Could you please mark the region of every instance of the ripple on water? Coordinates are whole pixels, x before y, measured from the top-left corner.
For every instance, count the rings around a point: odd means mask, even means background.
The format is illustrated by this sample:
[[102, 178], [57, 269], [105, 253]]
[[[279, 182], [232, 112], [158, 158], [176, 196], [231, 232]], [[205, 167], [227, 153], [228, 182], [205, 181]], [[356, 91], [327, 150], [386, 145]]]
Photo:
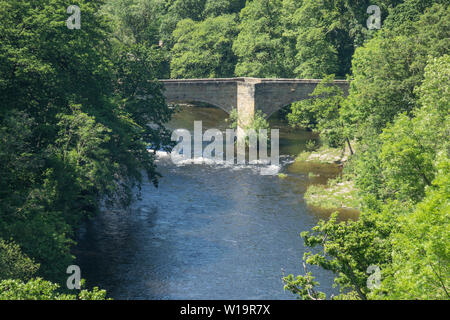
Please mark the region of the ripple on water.
[[[261, 175], [258, 166], [244, 166], [237, 168], [211, 164], [189, 164], [179, 167], [172, 164], [168, 155], [158, 152], [158, 168], [162, 175], [158, 190], [146, 181], [142, 186], [141, 199], [135, 202], [129, 210], [105, 210], [85, 226], [77, 248], [78, 263], [81, 267], [83, 278], [88, 279], [88, 284], [105, 288], [112, 297], [118, 299], [294, 299], [293, 295], [284, 291], [281, 279], [283, 269], [285, 274], [302, 272], [301, 260], [305, 249], [299, 234], [315, 225], [319, 218], [304, 204], [302, 195], [309, 180], [307, 174], [288, 166], [288, 179], [280, 179], [276, 176]], [[198, 114], [189, 113], [185, 119], [176, 118], [176, 127], [182, 127], [190, 121], [207, 118], [205, 128], [217, 124], [224, 125], [223, 118], [218, 117], [219, 111], [212, 111], [205, 108]], [[296, 140], [290, 130], [284, 130], [287, 143], [280, 141], [287, 149], [301, 146], [311, 138], [310, 132]], [[313, 270], [324, 292], [332, 293], [332, 275], [322, 270]]]

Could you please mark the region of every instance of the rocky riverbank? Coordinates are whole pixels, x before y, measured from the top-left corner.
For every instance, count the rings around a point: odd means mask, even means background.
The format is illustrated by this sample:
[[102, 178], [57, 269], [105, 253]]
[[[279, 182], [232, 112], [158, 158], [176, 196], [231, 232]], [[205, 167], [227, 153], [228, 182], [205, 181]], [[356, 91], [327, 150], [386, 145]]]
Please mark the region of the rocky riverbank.
[[[333, 179], [329, 179], [324, 186], [324, 184], [310, 184], [304, 196], [305, 200], [309, 206], [324, 209], [353, 209], [358, 210], [360, 206], [360, 202], [357, 189], [355, 187], [353, 182], [344, 178], [341, 175]], [[346, 147], [345, 150], [325, 147], [322, 147], [315, 151], [301, 153], [296, 159], [297, 162], [337, 165], [343, 167], [351, 155], [350, 151]], [[310, 171], [309, 176], [314, 177], [315, 173]]]

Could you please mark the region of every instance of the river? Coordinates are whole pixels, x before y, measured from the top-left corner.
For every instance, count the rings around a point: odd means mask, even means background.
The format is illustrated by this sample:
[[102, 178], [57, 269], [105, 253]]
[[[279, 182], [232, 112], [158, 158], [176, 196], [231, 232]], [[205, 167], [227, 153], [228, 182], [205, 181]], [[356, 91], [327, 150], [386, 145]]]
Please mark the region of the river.
[[[304, 202], [303, 195], [309, 183], [324, 183], [339, 172], [336, 166], [309, 166], [293, 162], [293, 156], [304, 150], [306, 141], [317, 138], [310, 132], [290, 129], [279, 120], [270, 120], [271, 128], [280, 128], [280, 171], [287, 174], [286, 178], [262, 175], [258, 166], [228, 166], [209, 164], [174, 165], [167, 154], [159, 152], [158, 169], [162, 176], [158, 188], [145, 181], [139, 194], [140, 198], [128, 209], [106, 209], [82, 227], [78, 235], [77, 262], [89, 286], [98, 286], [107, 290], [108, 296], [117, 299], [295, 299], [294, 295], [283, 290], [282, 275], [303, 273], [302, 258], [305, 249], [299, 233], [311, 229], [320, 218], [325, 218], [331, 213], [308, 208]], [[219, 109], [184, 106], [174, 117], [169, 127], [193, 130], [193, 120], [203, 120], [203, 129], [214, 128], [224, 130], [227, 126], [225, 113]], [[320, 269], [310, 268], [321, 284], [320, 289], [329, 294], [336, 291], [331, 287], [333, 275]], [[309, 171], [315, 171], [314, 177], [307, 176]]]

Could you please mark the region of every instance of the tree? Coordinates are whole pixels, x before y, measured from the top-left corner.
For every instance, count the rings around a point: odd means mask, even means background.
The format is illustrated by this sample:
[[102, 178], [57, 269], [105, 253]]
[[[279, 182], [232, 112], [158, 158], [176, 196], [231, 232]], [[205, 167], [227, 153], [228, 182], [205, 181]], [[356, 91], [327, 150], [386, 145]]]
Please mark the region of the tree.
[[408, 114], [417, 107], [417, 97], [413, 89], [419, 86], [423, 78], [425, 66], [429, 57], [438, 57], [448, 53], [447, 39], [450, 37], [449, 32], [448, 20], [450, 12], [448, 6], [436, 4], [430, 8], [414, 23], [407, 23], [411, 26], [402, 32], [398, 30], [381, 29], [377, 36], [356, 50], [353, 60], [353, 73], [348, 102], [342, 112], [348, 126], [353, 128], [358, 138], [365, 137], [380, 133], [387, 123], [392, 122], [397, 115], [404, 112]]
[[431, 185], [436, 173], [435, 161], [438, 154], [447, 148], [448, 143], [446, 138], [450, 129], [448, 109], [450, 99], [446, 91], [449, 77], [448, 54], [426, 66], [423, 85], [416, 88], [415, 93], [418, 97], [419, 106], [411, 112], [412, 118], [403, 113], [396, 117], [394, 123], [387, 126], [379, 136], [372, 139], [365, 139], [364, 152], [355, 158], [354, 169], [356, 184], [362, 191], [373, 196], [377, 199], [383, 201], [395, 199], [405, 202], [417, 203], [424, 197], [426, 187]]
[[[412, 299], [449, 299], [450, 284], [448, 277], [450, 270], [449, 234], [450, 162], [448, 153], [449, 143], [447, 138], [450, 132], [450, 95], [448, 88], [450, 81], [450, 56], [446, 55], [436, 59], [431, 60], [425, 69], [424, 83], [416, 90], [421, 107], [414, 112], [415, 117], [409, 120], [402, 116], [398, 118], [388, 135], [395, 135], [392, 140], [385, 141], [384, 152], [388, 145], [393, 145], [397, 152], [384, 160], [389, 171], [384, 174], [397, 183], [397, 193], [418, 202], [413, 212], [402, 216], [397, 229], [393, 236], [393, 262], [381, 289], [373, 294], [375, 298]], [[410, 130], [404, 133], [397, 127], [406, 122]], [[399, 130], [396, 133], [394, 127]]]
[[203, 14], [205, 7], [206, 0], [166, 0], [165, 3], [164, 8], [161, 19], [160, 30], [160, 37], [164, 44], [164, 46], [170, 50], [174, 44], [174, 40], [172, 36], [173, 31], [175, 30], [179, 21], [186, 19], [190, 19], [194, 21], [201, 21], [203, 17]]
[[235, 15], [225, 15], [213, 18], [208, 18], [204, 21], [197, 23], [189, 19], [183, 20], [179, 22], [173, 34], [174, 38], [175, 44], [172, 50], [171, 73], [171, 78], [209, 78], [232, 77], [233, 75], [236, 58], [231, 49], [232, 44], [237, 34], [237, 25]]
[[239, 34], [233, 45], [233, 50], [238, 59], [235, 70], [236, 76], [259, 77], [278, 77], [286, 75], [286, 72], [283, 61], [284, 53], [282, 37], [282, 27], [280, 23], [281, 7], [281, 0], [254, 0], [247, 3], [240, 13], [240, 17]]
[[0, 300], [106, 300], [106, 292], [103, 290], [99, 290], [96, 286], [92, 291], [86, 290], [82, 290], [76, 294], [63, 294], [58, 292], [59, 286], [60, 285], [38, 278], [25, 282], [18, 280], [4, 280], [0, 282]]
[[389, 14], [384, 20], [384, 28], [391, 30], [396, 30], [401, 33], [408, 32], [408, 30], [414, 30], [414, 26], [415, 22], [419, 21], [424, 12], [435, 4], [439, 4], [444, 5], [447, 3], [445, 0], [403, 0], [401, 1], [397, 1], [398, 5], [395, 6], [389, 10]]
[[207, 0], [205, 4], [205, 8], [203, 14], [204, 18], [211, 17], [216, 17], [222, 15], [235, 13], [239, 13], [241, 9], [245, 6], [245, 0]]
[[162, 69], [162, 59], [155, 48], [144, 49], [138, 46], [113, 46], [110, 41], [111, 30], [105, 16], [99, 14], [101, 2], [77, 1], [82, 13], [82, 28], [71, 30], [66, 27], [67, 4], [60, 0], [30, 1], [2, 1], [0, 3], [0, 96], [3, 102], [0, 108], [0, 174], [0, 237], [14, 241], [25, 255], [40, 265], [37, 275], [53, 281], [60, 281], [66, 277], [65, 271], [74, 259], [70, 252], [75, 228], [85, 219], [98, 211], [100, 199], [122, 199], [124, 203], [130, 202], [133, 185], [141, 181], [143, 169], [156, 185], [158, 176], [153, 155], [147, 151], [147, 145], [164, 145], [166, 132], [163, 125], [170, 118], [171, 112], [165, 103], [161, 86], [155, 81]]
[[346, 142], [353, 153], [350, 141], [351, 138], [350, 133], [345, 127], [340, 115], [340, 109], [345, 100], [343, 90], [333, 84], [334, 78], [334, 74], [324, 78], [317, 86], [311, 94], [312, 98], [295, 103], [291, 107], [291, 113], [287, 115], [291, 126], [308, 128], [319, 133], [327, 142], [330, 147], [343, 147]]
[[363, 44], [365, 40], [374, 35], [377, 31], [367, 30], [366, 22], [369, 17], [366, 9], [371, 5], [379, 5], [382, 14], [381, 19], [385, 18], [389, 7], [394, 6], [401, 2], [397, 0], [377, 1], [362, 0], [358, 1], [339, 0], [327, 1], [307, 0], [303, 1], [283, 0], [283, 17], [284, 35], [294, 48], [287, 56], [294, 60], [294, 76], [304, 78], [321, 78], [326, 75], [333, 74], [340, 78], [345, 78], [351, 71], [351, 60], [355, 49]]
[[114, 34], [118, 41], [123, 44], [140, 43], [146, 43], [149, 45], [157, 45], [160, 39], [159, 34], [159, 29], [164, 8], [162, 1], [154, 0], [115, 0], [113, 1], [107, 1], [101, 10], [103, 14], [107, 15], [112, 21]]
[[372, 294], [373, 299], [407, 299], [411, 300], [440, 299], [450, 299], [450, 281], [448, 276], [450, 272], [450, 236], [449, 232], [450, 216], [450, 165], [449, 157], [443, 152], [437, 162], [437, 177], [431, 188], [427, 189], [427, 193], [423, 201], [418, 204], [416, 209], [412, 214], [404, 216], [399, 223], [399, 229], [393, 236], [393, 249], [392, 253], [393, 259], [392, 265], [386, 273], [381, 288]]
[[34, 274], [35, 274], [39, 267], [39, 265], [34, 263], [34, 261], [22, 253], [19, 246], [13, 242], [7, 242], [1, 239], [0, 240], [0, 280], [11, 279], [29, 279]]
[[[329, 38], [327, 28], [331, 26], [336, 16], [333, 17], [334, 13], [324, 6], [324, 1], [304, 1], [301, 5], [292, 15], [292, 20], [295, 27], [294, 32], [296, 44], [296, 53], [295, 60], [296, 62], [295, 75], [302, 78], [320, 78], [325, 75], [338, 73], [339, 69], [339, 62], [337, 49], [333, 45]], [[322, 17], [323, 13], [330, 16]]]
[[[440, 18], [448, 15], [448, 6], [438, 4], [432, 7], [407, 28], [400, 28], [404, 34], [388, 30], [371, 40], [356, 53], [354, 60], [355, 72], [349, 100], [342, 104], [339, 116], [347, 122], [353, 116], [355, 128], [362, 129], [358, 151], [347, 168], [356, 183], [363, 201], [359, 220], [337, 223], [335, 214], [329, 221], [320, 221], [313, 231], [302, 233], [306, 245], [317, 250], [305, 253], [304, 262], [335, 272], [335, 283], [341, 288], [341, 294], [335, 298], [380, 299], [448, 299], [450, 255], [448, 251], [449, 197], [449, 147], [450, 119], [449, 114], [450, 98], [448, 90], [450, 78], [450, 60], [441, 38], [448, 40], [448, 29]], [[284, 278], [286, 288], [304, 299], [321, 299], [325, 297], [316, 288], [318, 284], [306, 269], [304, 274], [295, 278], [292, 274]], [[381, 269], [381, 287], [372, 289], [367, 287], [369, 266], [376, 266]], [[380, 110], [365, 108], [376, 101]], [[410, 27], [417, 31], [413, 36]], [[429, 39], [426, 45], [423, 39]]]
[[[377, 265], [382, 271], [390, 261], [390, 245], [389, 236], [392, 231], [394, 215], [390, 214], [386, 216], [366, 214], [362, 213], [358, 221], [350, 221], [337, 223], [337, 215], [333, 214], [327, 222], [322, 220], [309, 232], [301, 232], [304, 239], [305, 245], [316, 250], [305, 252], [303, 259], [306, 264], [318, 266], [326, 270], [332, 271], [335, 276], [335, 284], [339, 286], [340, 296], [330, 298], [345, 299], [358, 299], [367, 300], [370, 290], [366, 285], [369, 275], [367, 271], [370, 265]], [[327, 296], [316, 289], [317, 284], [310, 272], [296, 277], [289, 275], [283, 278], [286, 289], [297, 295], [301, 299], [323, 299]]]

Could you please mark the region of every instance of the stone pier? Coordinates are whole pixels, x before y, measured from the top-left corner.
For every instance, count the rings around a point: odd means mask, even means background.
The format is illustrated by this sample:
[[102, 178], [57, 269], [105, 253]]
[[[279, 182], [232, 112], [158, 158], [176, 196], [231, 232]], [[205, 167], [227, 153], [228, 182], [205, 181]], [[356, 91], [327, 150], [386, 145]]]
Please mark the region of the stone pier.
[[[164, 93], [168, 103], [179, 103], [183, 102], [188, 103], [202, 102], [215, 106], [223, 110], [229, 114], [233, 109], [237, 109], [238, 115], [238, 122], [239, 128], [245, 127], [252, 121], [256, 111], [260, 110], [268, 117], [283, 107], [294, 102], [310, 98], [310, 95], [321, 80], [315, 79], [275, 79], [253, 78], [222, 78], [216, 79], [213, 78], [209, 79], [180, 79], [160, 80], [163, 84], [165, 89]], [[345, 80], [335, 80], [334, 84], [342, 88], [347, 95], [349, 86], [349, 82]]]

